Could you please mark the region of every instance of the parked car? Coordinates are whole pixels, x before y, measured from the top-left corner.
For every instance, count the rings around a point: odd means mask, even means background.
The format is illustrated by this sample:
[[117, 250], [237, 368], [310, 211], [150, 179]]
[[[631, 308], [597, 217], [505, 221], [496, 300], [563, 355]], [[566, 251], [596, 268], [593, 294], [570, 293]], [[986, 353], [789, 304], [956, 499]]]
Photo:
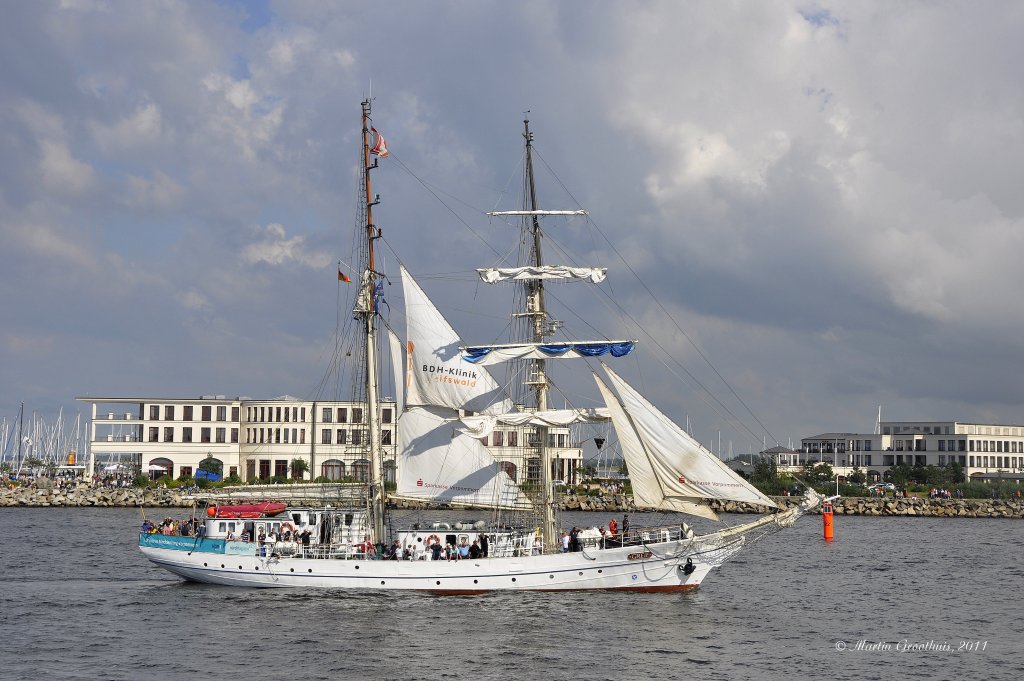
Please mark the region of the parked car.
[[893, 483], [877, 483], [870, 485], [866, 488], [870, 491], [873, 491], [880, 488], [889, 491], [895, 491], [896, 487]]

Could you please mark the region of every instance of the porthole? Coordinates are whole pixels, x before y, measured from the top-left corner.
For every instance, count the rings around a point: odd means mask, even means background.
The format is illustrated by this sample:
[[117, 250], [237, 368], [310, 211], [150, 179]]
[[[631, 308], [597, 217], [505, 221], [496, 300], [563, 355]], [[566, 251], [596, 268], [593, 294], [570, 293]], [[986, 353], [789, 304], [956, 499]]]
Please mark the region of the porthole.
[[312, 569], [310, 569], [312, 568], [308, 569], [308, 573], [312, 573]]
[[602, 574], [604, 570], [600, 569], [598, 570], [598, 574]]
[[578, 574], [579, 576], [583, 576], [584, 573], [581, 570]]
[[225, 568], [225, 565], [223, 564], [221, 564], [221, 568]]
[[436, 581], [436, 585], [440, 585], [442, 583], [439, 581], [440, 580]]
[[384, 584], [385, 586], [385, 582], [383, 579], [381, 582], [382, 587]]
[[474, 579], [474, 584], [478, 584], [478, 580], [476, 579]]
[[514, 576], [511, 581], [513, 582], [513, 583], [517, 581], [517, 580]]
[[554, 575], [552, 574], [550, 575], [549, 576], [550, 579], [554, 579]]
[[292, 569], [291, 567], [290, 572], [294, 573], [294, 571], [295, 571], [293, 567]]
[[357, 565], [355, 567], [356, 571], [357, 570], [361, 567]]
[[256, 569], [254, 570], [258, 571], [259, 570], [258, 566], [254, 568]]
[[203, 563], [204, 567], [206, 567], [209, 565], [205, 562]]
[[243, 568], [240, 564], [238, 567], [239, 570], [242, 570]]

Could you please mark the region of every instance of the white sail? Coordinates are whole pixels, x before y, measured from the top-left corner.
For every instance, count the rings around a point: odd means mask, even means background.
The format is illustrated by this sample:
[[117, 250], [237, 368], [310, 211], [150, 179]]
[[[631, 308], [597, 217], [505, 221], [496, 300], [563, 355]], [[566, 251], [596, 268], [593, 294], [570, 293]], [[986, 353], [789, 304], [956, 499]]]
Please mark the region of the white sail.
[[670, 474], [657, 461], [653, 459], [641, 441], [630, 419], [615, 396], [599, 377], [595, 374], [594, 379], [607, 404], [619, 442], [624, 461], [629, 472], [634, 502], [639, 507], [646, 507], [669, 511], [677, 511], [710, 519], [717, 520], [717, 514], [707, 506], [704, 499], [681, 493], [676, 486], [663, 484], [663, 479], [670, 478]]
[[607, 268], [589, 267], [549, 266], [529, 266], [509, 268], [481, 268], [477, 270], [482, 281], [491, 284], [510, 280], [514, 281], [538, 279], [560, 279], [575, 280], [588, 279], [594, 284], [603, 282], [607, 275]]
[[411, 406], [433, 405], [484, 413], [501, 413], [510, 411], [512, 406], [500, 386], [486, 370], [463, 361], [459, 352], [460, 338], [404, 267], [401, 271], [405, 299], [408, 343], [408, 372], [406, 402]]
[[597, 357], [610, 353], [614, 357], [621, 357], [632, 351], [637, 341], [618, 340], [616, 341], [605, 341], [526, 343], [516, 344], [466, 347], [461, 349], [463, 359], [477, 366], [485, 366], [518, 359], [563, 359]]
[[[773, 508], [778, 507], [773, 501], [743, 479], [655, 407], [608, 367], [603, 366], [622, 402], [623, 408], [645, 452], [661, 487], [666, 496], [740, 501]], [[616, 429], [621, 439], [622, 434], [616, 422]], [[613, 408], [613, 423], [616, 416]]]
[[515, 483], [501, 468], [484, 445], [476, 438], [458, 431], [455, 422], [457, 415], [453, 410], [442, 407], [410, 407], [398, 421], [397, 496], [426, 501], [497, 508], [531, 509], [531, 504]]
[[460, 430], [476, 438], [488, 437], [498, 425], [517, 426], [527, 425], [553, 427], [564, 427], [574, 423], [597, 423], [609, 420], [610, 416], [609, 411], [603, 407], [592, 409], [575, 409], [526, 412], [516, 412], [496, 415], [484, 414], [462, 417]]
[[395, 394], [397, 413], [400, 414], [404, 411], [404, 396], [406, 380], [407, 380], [406, 369], [401, 341], [395, 333], [389, 328], [387, 332], [388, 336], [390, 354], [394, 376], [395, 386]]

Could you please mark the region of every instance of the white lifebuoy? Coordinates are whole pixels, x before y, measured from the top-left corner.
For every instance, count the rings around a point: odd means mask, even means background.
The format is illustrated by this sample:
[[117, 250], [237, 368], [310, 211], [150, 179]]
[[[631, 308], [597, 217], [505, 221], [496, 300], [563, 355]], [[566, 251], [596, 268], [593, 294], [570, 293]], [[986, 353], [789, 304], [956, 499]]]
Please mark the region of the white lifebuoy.
[[435, 534], [428, 536], [425, 546], [429, 547], [434, 545], [434, 543], [440, 544], [441, 542], [440, 537]]

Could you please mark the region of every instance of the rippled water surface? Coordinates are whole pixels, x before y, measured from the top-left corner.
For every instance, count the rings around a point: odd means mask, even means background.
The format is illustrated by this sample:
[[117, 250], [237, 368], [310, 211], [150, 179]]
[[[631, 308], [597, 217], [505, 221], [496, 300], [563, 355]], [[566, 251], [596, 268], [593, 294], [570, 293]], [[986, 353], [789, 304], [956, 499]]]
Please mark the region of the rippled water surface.
[[[1024, 679], [1021, 544], [1024, 522], [1012, 520], [836, 517], [836, 542], [822, 541], [820, 517], [803, 518], [795, 528], [763, 540], [711, 575], [697, 592], [667, 595], [610, 593], [498, 594], [469, 597], [439, 597], [409, 593], [354, 593], [308, 590], [246, 590], [189, 584], [147, 563], [135, 545], [140, 515], [135, 509], [0, 509], [0, 678], [7, 679], [559, 679]], [[607, 517], [565, 513], [563, 524], [602, 524]], [[905, 650], [914, 644], [954, 650]]]

